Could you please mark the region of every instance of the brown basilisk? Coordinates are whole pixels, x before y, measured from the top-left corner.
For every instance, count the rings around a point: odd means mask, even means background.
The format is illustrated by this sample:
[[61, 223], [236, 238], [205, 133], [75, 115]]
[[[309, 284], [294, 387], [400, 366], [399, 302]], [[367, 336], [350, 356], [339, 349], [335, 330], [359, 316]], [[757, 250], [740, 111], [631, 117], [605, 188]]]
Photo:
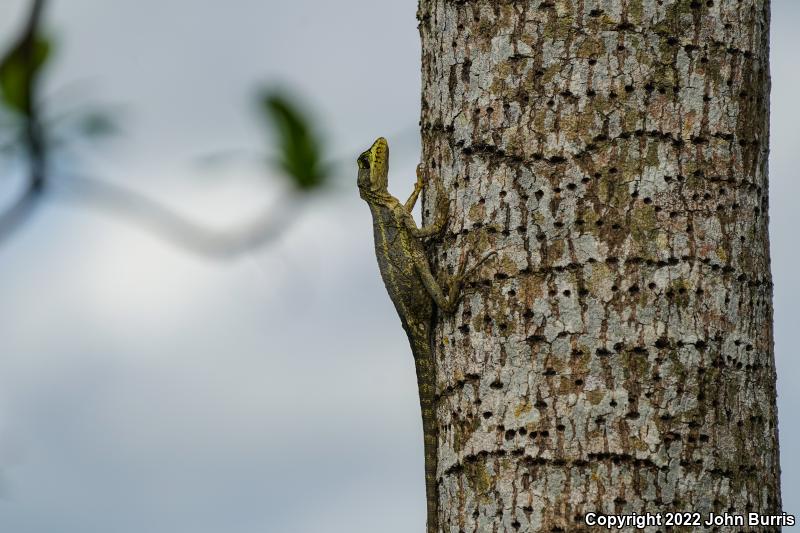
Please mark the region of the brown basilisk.
[[419, 195], [426, 184], [421, 165], [417, 169], [417, 180], [413, 192], [404, 204], [388, 192], [389, 150], [387, 140], [381, 137], [376, 140], [370, 148], [358, 157], [358, 186], [360, 195], [368, 204], [372, 214], [376, 256], [382, 278], [409, 340], [415, 363], [423, 423], [427, 513], [427, 533], [438, 533], [437, 426], [435, 409], [436, 393], [436, 379], [433, 346], [433, 333], [437, 310], [447, 313], [453, 312], [465, 277], [493, 253], [488, 254], [467, 272], [466, 255], [462, 255], [457, 272], [446, 284], [446, 293], [432, 273], [423, 243], [424, 239], [439, 234], [445, 226], [449, 206], [440, 179], [436, 178], [437, 200], [434, 223], [421, 228], [417, 227], [411, 213]]

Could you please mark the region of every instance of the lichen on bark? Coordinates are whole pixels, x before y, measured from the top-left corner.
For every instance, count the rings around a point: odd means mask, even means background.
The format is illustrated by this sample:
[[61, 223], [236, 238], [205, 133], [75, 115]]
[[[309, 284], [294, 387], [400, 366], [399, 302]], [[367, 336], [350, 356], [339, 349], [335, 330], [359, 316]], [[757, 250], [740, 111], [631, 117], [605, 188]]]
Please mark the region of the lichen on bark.
[[445, 182], [452, 206], [448, 230], [431, 252], [440, 268], [455, 267], [464, 248], [478, 257], [492, 248], [500, 254], [470, 282], [456, 315], [441, 317], [436, 336], [438, 390], [440, 519], [442, 531], [580, 531], [584, 514], [671, 511], [780, 513], [780, 501], [767, 209], [769, 3], [764, 0], [529, 0], [421, 0], [423, 162]]

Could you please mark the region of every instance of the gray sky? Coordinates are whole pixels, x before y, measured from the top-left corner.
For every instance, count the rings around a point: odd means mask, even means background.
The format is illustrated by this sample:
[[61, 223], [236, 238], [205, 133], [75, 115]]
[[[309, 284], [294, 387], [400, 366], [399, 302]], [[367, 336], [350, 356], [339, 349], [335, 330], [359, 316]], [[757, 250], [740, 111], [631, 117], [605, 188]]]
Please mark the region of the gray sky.
[[[386, 533], [416, 531], [424, 521], [421, 434], [413, 364], [403, 332], [381, 284], [372, 251], [370, 214], [357, 196], [349, 167], [338, 190], [306, 207], [296, 225], [271, 247], [222, 264], [183, 252], [124, 219], [66, 202], [52, 202], [11, 241], [0, 248], [0, 505], [0, 530], [18, 533], [154, 533], [373, 532], [378, 521]], [[259, 150], [264, 138], [252, 115], [251, 98], [257, 83], [281, 81], [299, 89], [317, 111], [336, 155], [351, 160], [378, 135], [388, 135], [393, 151], [392, 189], [401, 195], [410, 189], [419, 148], [413, 132], [419, 117], [419, 48], [414, 1], [387, 0], [300, 1], [56, 0], [48, 19], [61, 44], [57, 65], [47, 87], [65, 104], [82, 99], [125, 104], [125, 136], [109, 147], [85, 152], [85, 168], [160, 199], [186, 215], [222, 228], [255, 214], [280, 196], [274, 177], [245, 163], [210, 170], [194, 164], [201, 156], [225, 149]], [[772, 69], [771, 226], [784, 509], [800, 514], [800, 461], [792, 451], [800, 445], [800, 389], [792, 380], [800, 369], [790, 334], [797, 321], [800, 283], [792, 268], [800, 262], [795, 236], [800, 223], [794, 200], [800, 192], [794, 169], [800, 167], [797, 50], [800, 5], [789, 0], [773, 1]], [[0, 41], [7, 42], [27, 2], [6, 0], [0, 3]], [[9, 198], [11, 186], [0, 188], [0, 200]]]

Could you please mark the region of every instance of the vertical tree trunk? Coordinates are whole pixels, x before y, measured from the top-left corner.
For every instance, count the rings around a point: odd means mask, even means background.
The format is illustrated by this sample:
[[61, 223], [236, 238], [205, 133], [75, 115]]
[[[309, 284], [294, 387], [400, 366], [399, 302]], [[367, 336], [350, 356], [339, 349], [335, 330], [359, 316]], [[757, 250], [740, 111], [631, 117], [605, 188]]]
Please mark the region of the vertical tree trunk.
[[767, 228], [768, 74], [768, 0], [421, 0], [423, 161], [442, 176], [453, 207], [447, 233], [432, 252], [440, 269], [455, 266], [464, 248], [477, 257], [494, 248], [500, 252], [469, 285], [456, 315], [440, 319], [436, 337], [439, 423], [438, 466], [441, 530], [450, 532], [531, 531], [573, 531], [583, 529], [583, 514], [682, 511], [780, 514], [780, 500], [770, 267]]

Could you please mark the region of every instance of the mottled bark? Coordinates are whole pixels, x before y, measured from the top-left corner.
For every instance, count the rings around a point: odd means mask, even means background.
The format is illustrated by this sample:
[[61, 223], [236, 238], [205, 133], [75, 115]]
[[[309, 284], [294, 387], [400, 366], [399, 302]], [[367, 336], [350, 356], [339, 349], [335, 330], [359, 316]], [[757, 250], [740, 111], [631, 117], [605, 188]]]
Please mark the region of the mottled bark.
[[443, 178], [452, 206], [447, 232], [430, 252], [439, 269], [454, 268], [464, 248], [478, 257], [495, 248], [500, 253], [468, 285], [456, 315], [441, 317], [436, 334], [439, 437], [438, 468], [441, 529], [448, 532], [581, 531], [583, 514], [674, 511], [780, 513], [779, 475], [769, 247], [767, 231], [768, 73], [769, 4], [764, 0], [669, 1], [665, 0], [421, 0], [423, 162]]

